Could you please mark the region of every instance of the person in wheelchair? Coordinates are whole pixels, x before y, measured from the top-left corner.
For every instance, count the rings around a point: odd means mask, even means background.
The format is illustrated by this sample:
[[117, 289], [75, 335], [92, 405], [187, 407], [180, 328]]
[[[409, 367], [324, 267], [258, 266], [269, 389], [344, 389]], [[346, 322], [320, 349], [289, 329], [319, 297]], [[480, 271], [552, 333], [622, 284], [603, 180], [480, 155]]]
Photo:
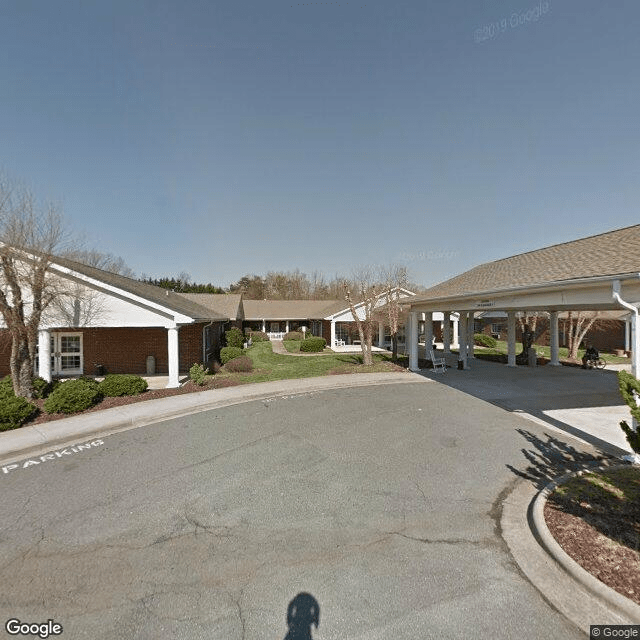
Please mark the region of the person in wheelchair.
[[585, 369], [587, 368], [589, 364], [592, 365], [598, 360], [600, 356], [598, 350], [594, 347], [588, 344], [586, 350], [582, 358], [582, 368]]

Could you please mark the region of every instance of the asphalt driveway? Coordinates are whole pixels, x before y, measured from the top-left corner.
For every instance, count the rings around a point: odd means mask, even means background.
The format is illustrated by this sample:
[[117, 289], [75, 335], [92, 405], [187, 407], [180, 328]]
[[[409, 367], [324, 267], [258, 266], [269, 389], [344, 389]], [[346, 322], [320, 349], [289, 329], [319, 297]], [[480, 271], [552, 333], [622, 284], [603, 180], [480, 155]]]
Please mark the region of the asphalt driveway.
[[287, 604], [300, 591], [310, 592], [320, 604], [320, 627], [312, 632], [315, 640], [449, 638], [583, 638], [581, 632], [547, 604], [514, 563], [500, 535], [500, 501], [521, 473], [534, 466], [539, 473], [555, 473], [563, 458], [581, 455], [582, 445], [568, 437], [554, 442], [538, 425], [447, 386], [428, 382], [347, 389], [276, 398], [215, 410], [105, 437], [97, 445], [52, 456], [44, 464], [21, 466], [1, 476], [2, 520], [0, 527], [0, 609], [8, 616], [35, 622], [55, 619], [69, 638], [208, 638], [240, 640], [285, 638]]

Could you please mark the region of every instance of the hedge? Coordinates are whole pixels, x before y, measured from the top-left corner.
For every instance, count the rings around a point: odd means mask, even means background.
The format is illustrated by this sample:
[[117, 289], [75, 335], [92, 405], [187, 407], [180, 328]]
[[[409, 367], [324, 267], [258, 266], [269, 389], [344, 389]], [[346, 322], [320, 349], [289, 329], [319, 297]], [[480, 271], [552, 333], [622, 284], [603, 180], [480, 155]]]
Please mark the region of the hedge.
[[236, 347], [242, 349], [243, 345], [245, 341], [244, 335], [240, 329], [235, 327], [225, 332], [225, 336], [226, 342], [227, 347]]
[[87, 409], [101, 400], [103, 396], [98, 383], [90, 379], [81, 378], [74, 380], [69, 380], [62, 383], [53, 391], [45, 401], [44, 408], [47, 413], [75, 413]]
[[191, 380], [196, 384], [200, 386], [205, 385], [206, 377], [209, 373], [209, 369], [198, 363], [194, 363], [190, 369], [189, 374]]
[[19, 427], [31, 417], [39, 411], [37, 407], [24, 398], [9, 394], [0, 397], [0, 431], [5, 431]]
[[220, 352], [220, 359], [222, 364], [226, 364], [231, 360], [238, 357], [243, 355], [243, 351], [242, 348], [234, 347], [223, 347]]
[[233, 359], [226, 363], [225, 368], [229, 372], [251, 372], [253, 369], [253, 363], [251, 359], [247, 356], [240, 356]]
[[270, 341], [269, 337], [266, 332], [258, 331], [248, 331], [248, 336], [253, 342], [257, 342]]
[[491, 336], [484, 334], [480, 333], [476, 333], [474, 336], [474, 344], [481, 345], [486, 347], [495, 349], [497, 346], [497, 340]]
[[326, 345], [326, 339], [319, 337], [313, 337], [302, 341], [300, 347], [300, 352], [319, 352], [323, 351]]
[[284, 335], [283, 340], [300, 341], [304, 339], [303, 333], [302, 332], [294, 331], [290, 331]]
[[103, 381], [99, 383], [99, 389], [102, 394], [107, 397], [128, 396], [140, 394], [148, 388], [148, 383], [142, 377], [130, 374], [110, 374], [105, 377]]

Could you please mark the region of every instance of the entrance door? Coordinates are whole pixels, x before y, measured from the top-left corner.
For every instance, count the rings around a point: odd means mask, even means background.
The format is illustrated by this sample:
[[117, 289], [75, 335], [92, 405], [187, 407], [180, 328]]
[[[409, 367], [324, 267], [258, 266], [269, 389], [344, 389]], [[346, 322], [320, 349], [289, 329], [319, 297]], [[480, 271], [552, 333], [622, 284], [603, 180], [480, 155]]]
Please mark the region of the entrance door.
[[83, 371], [82, 333], [56, 333], [51, 335], [52, 375], [81, 375]]

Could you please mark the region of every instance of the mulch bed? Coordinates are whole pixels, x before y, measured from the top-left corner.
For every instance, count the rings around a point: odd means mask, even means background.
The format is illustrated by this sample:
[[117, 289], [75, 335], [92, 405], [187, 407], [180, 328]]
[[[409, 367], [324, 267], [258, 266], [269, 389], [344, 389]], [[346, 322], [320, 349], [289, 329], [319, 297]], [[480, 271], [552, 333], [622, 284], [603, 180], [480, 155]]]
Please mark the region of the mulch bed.
[[190, 380], [178, 388], [148, 390], [136, 396], [106, 397], [100, 402], [89, 409], [75, 414], [46, 414], [43, 409], [44, 399], [35, 399], [30, 401], [40, 407], [40, 413], [22, 426], [31, 426], [83, 414], [131, 404], [144, 401], [220, 388], [240, 385], [240, 381], [228, 379], [212, 379], [206, 384], [200, 387]]
[[627, 467], [619, 470], [606, 471], [605, 482], [589, 480], [594, 474], [585, 474], [579, 478], [572, 479], [564, 495], [556, 491], [550, 494], [544, 509], [546, 523], [552, 535], [568, 555], [587, 571], [619, 593], [640, 605], [640, 467]]

